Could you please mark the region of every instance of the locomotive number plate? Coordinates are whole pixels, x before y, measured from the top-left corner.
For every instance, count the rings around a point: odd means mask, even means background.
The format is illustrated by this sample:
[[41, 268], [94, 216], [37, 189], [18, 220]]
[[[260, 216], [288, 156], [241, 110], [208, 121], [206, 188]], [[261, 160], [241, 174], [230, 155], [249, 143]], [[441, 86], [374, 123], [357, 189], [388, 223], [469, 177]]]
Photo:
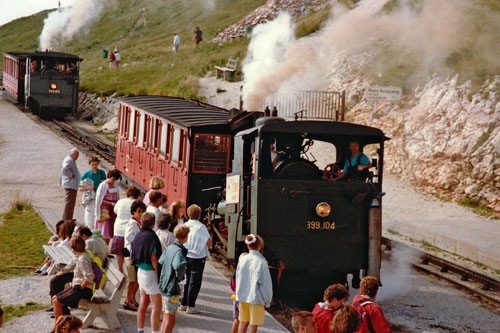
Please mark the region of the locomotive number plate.
[[62, 92], [58, 89], [49, 89], [49, 93], [58, 94], [59, 94]]
[[306, 225], [306, 229], [311, 230], [334, 230], [335, 228], [335, 222], [323, 221], [307, 221]]

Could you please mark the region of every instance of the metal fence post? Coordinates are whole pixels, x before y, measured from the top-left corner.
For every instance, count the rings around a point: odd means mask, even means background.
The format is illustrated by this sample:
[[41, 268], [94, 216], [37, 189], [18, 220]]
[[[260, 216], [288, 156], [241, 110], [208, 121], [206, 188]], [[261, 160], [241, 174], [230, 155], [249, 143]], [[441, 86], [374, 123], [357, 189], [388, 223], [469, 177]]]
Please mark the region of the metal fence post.
[[342, 109], [341, 116], [341, 121], [344, 121], [345, 111], [345, 99], [346, 95], [345, 91], [342, 91], [341, 106], [341, 111]]

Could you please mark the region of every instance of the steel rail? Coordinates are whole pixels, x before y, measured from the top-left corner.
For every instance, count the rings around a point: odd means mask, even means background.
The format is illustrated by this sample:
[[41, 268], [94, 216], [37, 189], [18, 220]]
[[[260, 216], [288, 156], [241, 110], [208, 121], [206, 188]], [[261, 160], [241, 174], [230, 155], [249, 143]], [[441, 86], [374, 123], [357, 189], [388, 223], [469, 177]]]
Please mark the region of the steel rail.
[[45, 121], [46, 125], [76, 145], [90, 150], [103, 158], [108, 162], [114, 165], [116, 156], [115, 149], [116, 146], [110, 143], [105, 142], [101, 140], [79, 128], [74, 127], [66, 123], [55, 120], [50, 121]]
[[[420, 271], [452, 284], [457, 287], [473, 295], [478, 297], [496, 307], [500, 307], [500, 281], [492, 277], [483, 274], [469, 268], [464, 267], [445, 259], [433, 255], [418, 249], [414, 249], [418, 252], [418, 262], [413, 263], [412, 267]], [[388, 250], [392, 249], [393, 243], [397, 243], [398, 246], [410, 247], [404, 244], [382, 237], [382, 243]]]

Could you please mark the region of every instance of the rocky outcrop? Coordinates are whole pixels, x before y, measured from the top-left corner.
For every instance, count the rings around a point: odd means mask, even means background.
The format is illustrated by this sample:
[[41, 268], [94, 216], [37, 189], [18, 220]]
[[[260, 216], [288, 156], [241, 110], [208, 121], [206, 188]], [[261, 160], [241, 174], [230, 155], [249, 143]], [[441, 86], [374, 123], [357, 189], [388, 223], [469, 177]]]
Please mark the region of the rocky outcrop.
[[238, 22], [228, 27], [214, 38], [214, 41], [219, 42], [229, 41], [234, 39], [247, 36], [247, 29], [251, 30], [254, 26], [274, 20], [280, 12], [287, 12], [296, 18], [304, 16], [312, 10], [316, 11], [326, 7], [330, 1], [324, 0], [268, 0], [265, 4], [259, 7]]
[[102, 97], [96, 94], [92, 93], [81, 92], [79, 96], [79, 104], [78, 115], [80, 119], [90, 121], [96, 125], [102, 125], [102, 130], [110, 132], [115, 131], [118, 127], [118, 113], [119, 101], [112, 96], [108, 97]]
[[[401, 103], [391, 103], [379, 104], [375, 113], [373, 105], [363, 100], [359, 101], [362, 90], [359, 85], [360, 81], [356, 81], [358, 91], [355, 98], [351, 100], [353, 106], [346, 118], [351, 121], [381, 128], [391, 139], [386, 146], [386, 168], [430, 192], [444, 198], [457, 201], [466, 198], [470, 198], [493, 209], [497, 216], [500, 216], [500, 102], [499, 94], [500, 78], [499, 75], [479, 89], [468, 82], [459, 85], [458, 76], [444, 80], [436, 76], [423, 86], [408, 94]], [[369, 84], [365, 80], [364, 88]]]

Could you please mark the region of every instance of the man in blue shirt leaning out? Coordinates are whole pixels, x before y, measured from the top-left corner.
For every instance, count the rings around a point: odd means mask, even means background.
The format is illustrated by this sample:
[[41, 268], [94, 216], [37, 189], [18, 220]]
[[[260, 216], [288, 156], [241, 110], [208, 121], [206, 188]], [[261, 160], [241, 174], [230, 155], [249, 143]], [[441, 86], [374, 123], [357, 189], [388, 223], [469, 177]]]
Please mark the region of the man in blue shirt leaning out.
[[372, 165], [368, 157], [359, 151], [360, 147], [359, 142], [355, 141], [351, 141], [349, 144], [351, 155], [346, 159], [343, 170], [339, 171], [339, 176], [334, 180], [339, 180], [345, 177], [349, 181], [365, 181], [369, 175], [369, 169]]

